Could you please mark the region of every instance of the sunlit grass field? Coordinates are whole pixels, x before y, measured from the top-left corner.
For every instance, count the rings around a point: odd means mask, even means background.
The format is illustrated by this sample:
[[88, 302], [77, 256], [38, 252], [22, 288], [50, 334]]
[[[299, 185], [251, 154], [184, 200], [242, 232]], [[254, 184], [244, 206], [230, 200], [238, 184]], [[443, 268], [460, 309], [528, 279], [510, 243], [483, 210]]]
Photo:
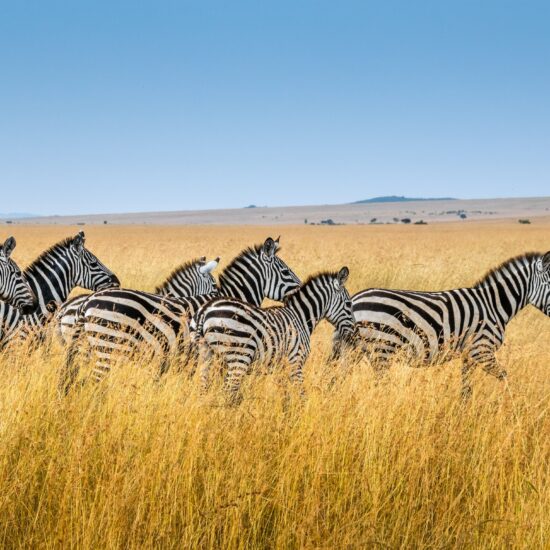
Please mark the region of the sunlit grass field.
[[[240, 407], [227, 408], [219, 384], [202, 396], [195, 381], [172, 369], [161, 382], [155, 382], [155, 365], [120, 364], [103, 385], [88, 384], [62, 399], [56, 389], [64, 349], [56, 342], [34, 350], [21, 345], [0, 355], [0, 538], [1, 547], [160, 548], [550, 548], [550, 318], [529, 307], [510, 324], [499, 358], [510, 375], [504, 384], [478, 371], [474, 377], [474, 396], [468, 407], [460, 403], [460, 364], [456, 360], [436, 368], [412, 370], [398, 357], [387, 378], [377, 385], [367, 364], [327, 364], [332, 330], [327, 324], [319, 327], [305, 372], [307, 398], [288, 397], [284, 366], [270, 376], [247, 376]], [[244, 247], [281, 234], [281, 256], [302, 277], [320, 270], [350, 266], [350, 292], [373, 286], [434, 290], [472, 285], [490, 268], [522, 252], [550, 250], [550, 222], [542, 220], [526, 226], [511, 222], [446, 224], [422, 226], [254, 227], [195, 227], [115, 226], [85, 227], [88, 247], [119, 276], [124, 287], [152, 290], [180, 263], [197, 256], [222, 257], [220, 270]], [[53, 243], [83, 228], [77, 227], [31, 227], [3, 226], [1, 238], [13, 233], [19, 242], [13, 256], [22, 267]]]

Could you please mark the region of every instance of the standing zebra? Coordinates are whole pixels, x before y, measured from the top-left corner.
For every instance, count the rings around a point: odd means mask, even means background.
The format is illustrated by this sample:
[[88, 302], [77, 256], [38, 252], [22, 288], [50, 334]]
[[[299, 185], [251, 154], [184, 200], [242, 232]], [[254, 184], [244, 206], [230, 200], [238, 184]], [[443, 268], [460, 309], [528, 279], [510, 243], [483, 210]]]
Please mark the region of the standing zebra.
[[9, 237], [0, 248], [0, 300], [5, 301], [5, 304], [10, 304], [16, 308], [20, 308], [25, 312], [32, 311], [36, 306], [36, 297], [27, 281], [18, 266], [10, 257], [16, 245], [15, 237]]
[[[398, 349], [408, 348], [414, 356], [426, 362], [436, 362], [442, 358], [444, 353], [449, 351], [463, 355], [462, 382], [462, 394], [466, 399], [471, 393], [471, 374], [478, 364], [483, 370], [501, 380], [506, 377], [506, 372], [498, 366], [495, 353], [503, 343], [506, 325], [522, 309], [530, 303], [550, 317], [550, 251], [545, 254], [531, 253], [510, 259], [487, 273], [474, 287], [438, 292], [421, 292], [379, 289], [369, 289], [359, 292], [352, 297], [353, 309], [356, 321], [356, 330], [352, 339], [355, 344], [372, 354], [372, 358], [382, 366]], [[343, 339], [336, 333], [334, 353], [339, 355], [339, 347]]]
[[191, 330], [195, 330], [201, 349], [202, 360], [201, 377], [203, 388], [207, 387], [212, 356], [220, 357], [227, 367], [225, 386], [233, 398], [237, 398], [242, 378], [254, 362], [268, 366], [279, 360], [287, 359], [290, 364], [290, 380], [299, 383], [302, 390], [303, 377], [302, 368], [310, 352], [311, 334], [320, 320], [327, 319], [345, 338], [353, 332], [354, 321], [350, 297], [344, 285], [349, 275], [348, 267], [344, 267], [337, 273], [322, 273], [312, 277], [286, 298], [284, 305], [262, 309], [235, 299], [217, 298], [202, 308], [191, 323]]
[[[211, 272], [216, 268], [220, 260], [219, 257], [207, 263], [205, 256], [201, 258], [189, 261], [176, 268], [161, 285], [156, 288], [155, 293], [160, 296], [169, 296], [177, 298], [182, 298], [208, 294], [214, 295], [216, 291], [216, 282]], [[75, 327], [76, 316], [79, 310], [87, 300], [91, 298], [91, 294], [85, 294], [73, 298], [65, 303], [58, 311], [56, 315], [56, 322], [59, 335], [62, 341], [69, 343], [73, 339]]]
[[93, 290], [108, 288], [119, 285], [118, 278], [107, 268], [85, 246], [85, 236], [81, 230], [75, 237], [66, 239], [54, 245], [43, 253], [29, 266], [25, 270], [23, 275], [39, 302], [33, 313], [25, 315], [13, 308], [3, 308], [0, 312], [0, 321], [3, 326], [3, 332], [2, 343], [17, 335], [24, 337], [30, 333], [38, 331], [51, 316], [52, 310], [52, 303], [59, 305], [65, 301], [72, 290], [77, 286]]
[[263, 244], [246, 249], [233, 260], [220, 276], [219, 289], [215, 292], [195, 297], [177, 298], [124, 289], [102, 291], [93, 295], [83, 303], [76, 316], [76, 332], [68, 351], [61, 384], [68, 390], [78, 372], [72, 365], [80, 338], [83, 334], [98, 358], [92, 377], [99, 381], [110, 369], [111, 355], [114, 351], [130, 353], [140, 346], [153, 355], [160, 355], [163, 359], [161, 365], [161, 374], [165, 370], [167, 363], [167, 354], [172, 351], [178, 351], [184, 355], [183, 360], [188, 360], [191, 354], [188, 330], [188, 322], [200, 307], [219, 295], [226, 296], [235, 296], [259, 306], [266, 297], [275, 300], [282, 300], [285, 295], [299, 286], [299, 279], [277, 255], [278, 242], [269, 237]]

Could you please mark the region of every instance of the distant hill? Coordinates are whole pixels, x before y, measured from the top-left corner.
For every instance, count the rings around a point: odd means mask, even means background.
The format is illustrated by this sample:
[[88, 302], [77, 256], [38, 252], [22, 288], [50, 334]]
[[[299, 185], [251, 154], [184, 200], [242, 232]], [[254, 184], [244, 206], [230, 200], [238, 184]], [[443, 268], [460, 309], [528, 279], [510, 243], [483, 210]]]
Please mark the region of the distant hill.
[[454, 200], [458, 200], [450, 197], [426, 198], [419, 198], [399, 196], [381, 196], [369, 199], [359, 200], [350, 204], [380, 203], [406, 202], [419, 201], [431, 201]]
[[29, 213], [14, 212], [10, 212], [12, 213], [0, 213], [0, 219], [15, 219], [26, 218], [30, 218], [39, 217], [35, 214]]

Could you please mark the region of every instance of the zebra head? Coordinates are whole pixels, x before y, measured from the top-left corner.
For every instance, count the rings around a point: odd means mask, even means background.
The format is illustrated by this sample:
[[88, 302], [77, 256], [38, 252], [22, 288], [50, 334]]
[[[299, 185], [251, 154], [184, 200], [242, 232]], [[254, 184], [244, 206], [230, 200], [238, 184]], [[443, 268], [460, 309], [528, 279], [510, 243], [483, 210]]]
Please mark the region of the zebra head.
[[355, 321], [352, 306], [352, 302], [348, 290], [344, 287], [349, 275], [349, 267], [343, 266], [337, 274], [329, 276], [328, 287], [329, 299], [325, 317], [335, 328], [338, 333], [345, 339], [350, 338], [354, 329]]
[[284, 261], [277, 256], [280, 246], [279, 242], [280, 236], [275, 241], [269, 236], [261, 247], [257, 247], [258, 257], [263, 275], [263, 282], [264, 286], [263, 291], [265, 297], [277, 301], [282, 301], [286, 295], [296, 289], [300, 287], [300, 280]]
[[204, 256], [181, 265], [175, 270], [171, 274], [162, 285], [156, 288], [155, 293], [162, 295], [166, 295], [181, 298], [215, 293], [217, 290], [217, 285], [212, 273], [219, 263], [220, 258], [218, 257], [208, 262]]
[[70, 242], [69, 249], [72, 259], [74, 277], [73, 281], [75, 285], [92, 291], [96, 291], [108, 288], [120, 286], [120, 282], [116, 275], [100, 262], [98, 258], [85, 247], [85, 236], [82, 230]]
[[20, 308], [24, 313], [30, 313], [36, 306], [36, 297], [24, 276], [18, 266], [10, 257], [12, 252], [16, 245], [15, 237], [9, 237], [0, 248], [0, 299], [5, 301], [16, 307]]
[[528, 301], [548, 316], [550, 316], [550, 251], [545, 254], [538, 257], [535, 261], [535, 266], [529, 290]]

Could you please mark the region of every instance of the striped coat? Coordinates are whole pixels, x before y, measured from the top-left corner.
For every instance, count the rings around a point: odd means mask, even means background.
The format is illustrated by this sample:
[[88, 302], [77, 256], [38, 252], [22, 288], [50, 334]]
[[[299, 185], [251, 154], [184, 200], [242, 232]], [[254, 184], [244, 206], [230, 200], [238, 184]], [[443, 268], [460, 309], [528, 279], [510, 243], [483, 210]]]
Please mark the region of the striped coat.
[[219, 298], [202, 307], [192, 322], [191, 329], [195, 331], [201, 348], [202, 366], [201, 373], [203, 388], [207, 386], [209, 370], [213, 357], [220, 358], [227, 368], [225, 385], [235, 399], [238, 394], [242, 378], [254, 363], [272, 366], [276, 361], [287, 360], [290, 366], [290, 379], [302, 385], [303, 379], [303, 366], [310, 352], [312, 332], [322, 319], [328, 319], [341, 334], [347, 335], [352, 332], [354, 323], [350, 297], [344, 285], [350, 271], [345, 267], [337, 273], [322, 273], [311, 278], [287, 298], [284, 305], [263, 309], [236, 299]]
[[[72, 363], [80, 340], [84, 337], [96, 355], [100, 354], [100, 359], [94, 372], [95, 379], [99, 380], [110, 370], [111, 354], [115, 351], [128, 354], [139, 348], [141, 352], [147, 347], [147, 353], [161, 355], [163, 359], [161, 369], [163, 373], [168, 361], [167, 353], [175, 350], [182, 352], [182, 364], [186, 364], [192, 355], [188, 333], [188, 323], [199, 307], [214, 298], [219, 294], [232, 293], [258, 304], [266, 297], [280, 300], [285, 294], [298, 286], [299, 279], [277, 255], [278, 243], [270, 238], [262, 245], [247, 249], [231, 262], [220, 277], [220, 284], [217, 292], [197, 297], [173, 298], [129, 290], [99, 292], [84, 303], [77, 313], [77, 332], [68, 352], [61, 384], [67, 389], [77, 375]], [[166, 318], [162, 309], [168, 304], [179, 315], [177, 324]]]
[[37, 300], [37, 305], [34, 312], [26, 314], [14, 308], [2, 308], [0, 312], [2, 329], [2, 336], [0, 344], [4, 344], [16, 336], [23, 338], [30, 334], [39, 334], [46, 321], [52, 317], [52, 310], [66, 300], [70, 292], [77, 286], [92, 290], [96, 290], [113, 287], [119, 285], [118, 278], [91, 253], [85, 246], [85, 237], [83, 232], [79, 232], [74, 238], [69, 238], [56, 244], [44, 252], [26, 268], [23, 275]]
[[[36, 306], [36, 298], [28, 282], [15, 262], [11, 259], [11, 255], [16, 245], [16, 241], [13, 237], [9, 237], [0, 247], [0, 300], [17, 308], [26, 312], [32, 311]], [[0, 317], [0, 325], [2, 324]]]
[[[415, 358], [425, 363], [438, 362], [450, 352], [463, 355], [463, 394], [466, 398], [471, 392], [470, 377], [474, 368], [479, 365], [488, 373], [504, 380], [506, 373], [497, 363], [495, 353], [503, 343], [507, 324], [521, 309], [530, 304], [550, 316], [550, 252], [543, 254], [527, 254], [510, 259], [491, 271], [472, 287], [440, 292], [423, 292], [381, 289], [369, 289], [359, 292], [352, 297], [353, 309], [356, 321], [354, 344], [363, 348], [380, 367], [397, 351], [405, 349]], [[343, 340], [336, 333], [335, 356], [339, 354], [339, 346]]]

